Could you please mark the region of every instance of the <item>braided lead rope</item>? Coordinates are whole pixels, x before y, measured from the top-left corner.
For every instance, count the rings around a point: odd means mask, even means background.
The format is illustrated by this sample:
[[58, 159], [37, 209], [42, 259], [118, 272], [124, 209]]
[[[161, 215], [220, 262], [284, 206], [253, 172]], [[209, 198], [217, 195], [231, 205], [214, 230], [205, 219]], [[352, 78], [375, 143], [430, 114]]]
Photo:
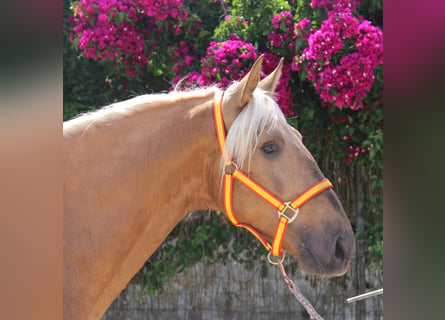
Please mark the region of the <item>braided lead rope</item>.
[[303, 306], [306, 310], [310, 316], [311, 319], [318, 320], [323, 320], [323, 318], [319, 315], [315, 309], [311, 304], [302, 294], [300, 290], [297, 286], [287, 275], [284, 269], [284, 267], [281, 260], [277, 260], [277, 263], [283, 276], [284, 280], [288, 286], [290, 290], [294, 295], [297, 299]]

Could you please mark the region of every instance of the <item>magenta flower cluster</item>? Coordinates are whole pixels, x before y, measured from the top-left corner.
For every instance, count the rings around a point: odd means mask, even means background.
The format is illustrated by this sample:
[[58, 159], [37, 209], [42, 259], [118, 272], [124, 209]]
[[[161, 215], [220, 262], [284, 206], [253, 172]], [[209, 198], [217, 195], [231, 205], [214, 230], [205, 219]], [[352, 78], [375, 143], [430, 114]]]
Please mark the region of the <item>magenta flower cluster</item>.
[[310, 4], [312, 8], [320, 7], [324, 7], [330, 10], [347, 9], [353, 10], [357, 7], [358, 7], [360, 0], [312, 0]]
[[222, 42], [211, 42], [207, 49], [206, 56], [201, 59], [201, 64], [202, 68], [201, 75], [201, 81], [200, 85], [207, 84], [217, 81], [223, 87], [227, 87], [234, 80], [238, 80], [242, 78], [257, 56], [254, 46], [248, 42], [237, 40], [229, 40]]
[[303, 18], [298, 22], [294, 24], [294, 30], [295, 38], [301, 37], [307, 40], [310, 34], [314, 29], [311, 26], [311, 20], [307, 19], [308, 18]]
[[193, 43], [189, 42], [189, 43], [183, 40], [179, 41], [179, 46], [174, 46], [172, 45], [168, 46], [168, 51], [172, 59], [175, 63], [172, 68], [174, 73], [179, 73], [195, 62], [195, 58], [194, 58], [197, 54]]
[[[370, 22], [361, 18], [354, 16], [353, 10], [357, 5], [357, 1], [343, 0], [315, 0], [311, 2], [311, 7], [328, 7], [327, 19], [323, 21], [319, 29], [313, 28], [309, 19], [302, 19], [295, 24], [293, 16], [288, 10], [274, 16], [272, 23], [275, 30], [268, 35], [270, 49], [273, 53], [275, 48], [291, 50], [295, 56], [289, 67], [294, 71], [298, 71], [303, 67], [308, 80], [312, 81], [316, 90], [323, 101], [331, 103], [340, 108], [347, 107], [354, 109], [359, 109], [363, 107], [363, 100], [367, 95], [374, 82], [374, 69], [383, 63], [383, 33], [379, 28], [372, 26]], [[307, 42], [307, 46], [296, 53], [295, 42], [300, 38]]]
[[114, 61], [124, 64], [130, 73], [134, 72], [136, 66], [142, 67], [148, 63], [148, 53], [145, 48], [143, 35], [134, 27], [139, 18], [133, 1], [129, 0], [111, 0], [107, 1], [87, 0], [82, 0], [74, 4], [74, 15], [70, 16], [70, 21], [75, 25], [71, 39], [77, 39], [77, 45], [84, 53], [85, 57], [89, 58]]
[[306, 64], [305, 71], [309, 80], [313, 81], [314, 85], [322, 100], [334, 104], [338, 107], [349, 107], [353, 109], [359, 109], [363, 107], [363, 101], [370, 89], [374, 81], [374, 69], [383, 63], [383, 33], [378, 27], [372, 26], [368, 20], [361, 21], [353, 15], [349, 7], [328, 11], [328, 18], [322, 24], [319, 30], [315, 29], [307, 38], [309, 46], [303, 50], [300, 56], [296, 58], [300, 64]]
[[270, 40], [270, 47], [282, 47], [287, 48], [291, 50], [295, 50], [295, 37], [293, 34], [294, 24], [292, 15], [289, 11], [285, 11], [281, 13], [274, 16], [272, 20], [272, 24], [275, 30], [268, 35], [268, 39]]
[[[307, 41], [314, 29], [311, 26], [311, 20], [307, 19], [308, 18], [303, 18], [298, 22], [294, 23], [293, 38], [295, 40], [299, 39], [303, 39]], [[301, 68], [299, 56], [295, 55], [291, 63], [291, 69], [294, 71], [299, 71]]]
[[188, 14], [188, 10], [183, 7], [184, 3], [184, 0], [162, 0], [158, 1], [148, 0], [137, 0], [141, 5], [141, 14], [146, 15], [150, 17], [156, 18], [158, 20], [162, 21], [166, 20], [169, 16], [175, 20], [185, 20]]
[[[70, 17], [70, 21], [74, 26], [70, 38], [84, 54], [86, 58], [115, 61], [115, 65], [123, 65], [128, 75], [133, 76], [143, 68], [148, 66], [150, 54], [157, 48], [158, 42], [149, 40], [171, 29], [177, 35], [182, 32], [194, 33], [191, 29], [199, 27], [196, 22], [186, 30], [187, 24], [183, 22], [188, 16], [188, 11], [184, 7], [184, 0], [161, 0], [157, 1], [145, 0], [80, 0], [73, 3], [73, 13]], [[183, 62], [178, 61], [178, 66], [190, 65], [190, 58], [186, 55]], [[145, 19], [145, 23], [140, 22]]]
[[[223, 88], [227, 88], [233, 81], [241, 79], [246, 73], [257, 56], [255, 49], [252, 44], [239, 40], [230, 40], [222, 42], [211, 42], [207, 49], [206, 54], [201, 60], [201, 72], [192, 72], [184, 85], [189, 86], [196, 84], [200, 86], [206, 86], [216, 84]], [[172, 83], [177, 83], [181, 80], [182, 76], [178, 75]]]

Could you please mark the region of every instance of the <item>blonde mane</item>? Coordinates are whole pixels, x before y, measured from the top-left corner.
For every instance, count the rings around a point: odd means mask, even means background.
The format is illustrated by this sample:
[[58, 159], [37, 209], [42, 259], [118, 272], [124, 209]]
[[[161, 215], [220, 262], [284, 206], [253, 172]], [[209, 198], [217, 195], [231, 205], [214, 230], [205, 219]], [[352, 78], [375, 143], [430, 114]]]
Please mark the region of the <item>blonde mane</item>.
[[284, 115], [278, 105], [269, 94], [258, 88], [253, 93], [251, 101], [247, 104], [236, 118], [227, 134], [224, 155], [224, 159], [231, 159], [236, 163], [239, 168], [242, 168], [246, 160], [248, 161], [248, 166], [250, 166], [250, 160], [258, 145], [258, 141], [261, 134], [265, 130], [271, 130], [275, 128], [279, 120], [286, 121]]
[[83, 134], [87, 132], [89, 128], [98, 122], [107, 123], [107, 125], [111, 125], [114, 121], [129, 117], [140, 112], [144, 112], [148, 109], [162, 108], [167, 105], [171, 105], [179, 101], [183, 102], [186, 99], [194, 98], [199, 99], [203, 99], [214, 93], [218, 89], [211, 87], [209, 88], [198, 88], [194, 90], [178, 92], [180, 91], [173, 91], [168, 93], [148, 94], [138, 96], [122, 101], [114, 103], [97, 110], [80, 114], [70, 120], [64, 122], [63, 125], [64, 135], [68, 136], [82, 130]]

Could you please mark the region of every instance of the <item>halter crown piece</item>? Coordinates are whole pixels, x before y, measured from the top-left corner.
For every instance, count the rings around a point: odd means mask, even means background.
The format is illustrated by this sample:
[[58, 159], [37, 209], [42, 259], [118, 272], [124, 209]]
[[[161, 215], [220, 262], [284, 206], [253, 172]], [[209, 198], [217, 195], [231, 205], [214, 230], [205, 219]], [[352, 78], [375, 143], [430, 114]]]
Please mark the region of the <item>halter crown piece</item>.
[[[230, 159], [225, 159], [224, 178], [224, 202], [226, 213], [229, 219], [235, 226], [244, 228], [251, 232], [263, 245], [269, 252], [269, 263], [277, 264], [270, 259], [270, 254], [279, 257], [283, 257], [282, 243], [288, 224], [294, 221], [297, 217], [299, 212], [299, 208], [316, 195], [329, 188], [333, 187], [331, 183], [328, 179], [324, 179], [312, 186], [292, 201], [284, 202], [258, 184], [244, 173], [238, 169], [237, 164]], [[250, 226], [242, 223], [237, 220], [233, 212], [232, 199], [233, 183], [235, 178], [236, 179], [272, 206], [278, 211], [279, 220], [273, 241], [271, 245], [262, 237], [260, 233]], [[223, 92], [218, 92], [214, 102], [214, 118], [217, 137], [221, 152], [223, 155], [225, 143], [225, 133], [222, 106]]]

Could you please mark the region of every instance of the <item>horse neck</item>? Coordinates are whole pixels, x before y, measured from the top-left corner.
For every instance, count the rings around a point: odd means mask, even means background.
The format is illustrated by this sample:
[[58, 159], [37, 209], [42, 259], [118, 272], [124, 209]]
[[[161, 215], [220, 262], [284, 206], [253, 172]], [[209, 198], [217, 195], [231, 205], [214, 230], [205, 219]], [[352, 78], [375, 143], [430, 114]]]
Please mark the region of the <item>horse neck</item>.
[[[130, 152], [135, 159], [134, 166], [130, 166], [134, 175], [138, 176], [141, 190], [147, 198], [146, 205], [152, 211], [168, 213], [170, 217], [174, 215], [173, 211], [178, 212], [179, 220], [183, 218], [186, 213], [200, 209], [214, 208], [215, 204], [214, 180], [215, 172], [218, 168], [218, 160], [219, 156], [212, 116], [212, 108], [213, 94], [202, 97], [185, 96], [180, 98], [180, 102], [169, 105], [147, 113], [147, 120], [140, 116], [138, 123], [128, 124], [141, 130], [135, 134], [131, 136], [127, 144], [131, 144], [132, 139], [140, 140]], [[123, 157], [128, 164], [128, 154]]]
[[[194, 95], [193, 93], [177, 94], [169, 101], [140, 103], [133, 108], [110, 108], [108, 114], [102, 118], [79, 125], [73, 124], [64, 132], [66, 143], [66, 154], [76, 154], [77, 160], [88, 162], [86, 172], [99, 171], [96, 177], [105, 180], [131, 178], [133, 187], [141, 191], [146, 198], [155, 193], [156, 198], [149, 202], [151, 208], [161, 209], [172, 201], [178, 202], [179, 198], [187, 199], [187, 207], [191, 210], [199, 209], [201, 204], [205, 207], [214, 207], [213, 168], [218, 166], [218, 153], [211, 108], [215, 89], [209, 89]], [[124, 102], [131, 106], [131, 100]], [[161, 199], [170, 199], [162, 203]]]
[[[200, 95], [186, 94], [173, 98], [173, 103], [149, 104], [136, 107], [134, 112], [120, 112], [123, 116], [110, 115], [94, 122], [67, 125], [65, 136], [65, 155], [64, 213], [65, 264], [68, 269], [66, 279], [67, 291], [78, 292], [80, 299], [91, 299], [94, 311], [101, 314], [109, 304], [182, 218], [190, 212], [200, 209], [217, 209], [219, 184], [214, 182], [219, 166], [219, 153], [212, 116], [212, 105], [214, 90], [209, 90]], [[76, 270], [76, 261], [88, 261], [88, 275]], [[104, 279], [99, 284], [96, 279]], [[98, 285], [92, 286], [92, 281]]]

